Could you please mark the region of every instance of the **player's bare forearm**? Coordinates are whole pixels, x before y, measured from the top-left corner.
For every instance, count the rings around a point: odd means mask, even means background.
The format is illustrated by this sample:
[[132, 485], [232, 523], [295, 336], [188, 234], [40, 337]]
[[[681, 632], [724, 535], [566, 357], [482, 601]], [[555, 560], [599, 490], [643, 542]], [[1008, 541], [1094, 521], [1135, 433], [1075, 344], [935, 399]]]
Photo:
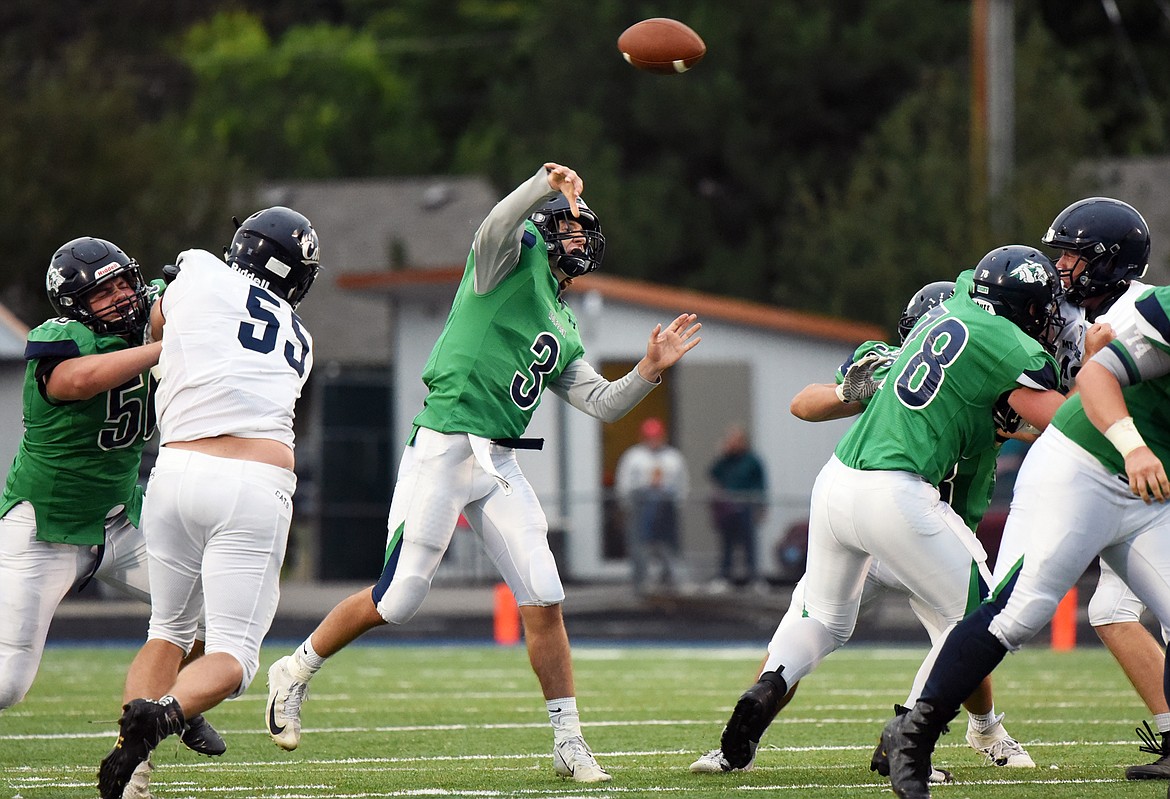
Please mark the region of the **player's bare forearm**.
[[162, 311], [161, 305], [161, 301], [156, 301], [151, 308], [149, 318], [149, 323], [150, 339], [152, 343], [162, 339], [165, 322], [165, 317]]
[[843, 403], [837, 395], [835, 383], [815, 383], [807, 386], [795, 395], [790, 404], [790, 412], [795, 416], [805, 421], [816, 422], [847, 418], [861, 413], [864, 407], [860, 401]]
[[123, 384], [157, 364], [161, 353], [161, 343], [157, 342], [113, 352], [88, 355], [63, 361], [54, 368], [45, 387], [49, 396], [58, 401], [75, 401], [89, 399], [104, 391], [108, 391]]
[[1081, 397], [1085, 413], [1089, 420], [1103, 433], [1119, 420], [1129, 415], [1120, 384], [1110, 371], [1096, 362], [1087, 361], [1077, 376], [1077, 387]]
[[1024, 421], [1041, 431], [1047, 427], [1056, 411], [1065, 400], [1065, 396], [1056, 390], [1040, 390], [1029, 388], [1018, 388], [1011, 393], [1008, 402]]
[[664, 328], [661, 324], [657, 325], [650, 335], [645, 356], [637, 365], [638, 372], [646, 381], [657, 382], [664, 371], [675, 364], [702, 340], [697, 334], [702, 325], [696, 321], [698, 316], [694, 314], [681, 314]]
[[1161, 502], [1170, 497], [1170, 480], [1161, 461], [1145, 443], [1133, 422], [1119, 382], [1112, 372], [1097, 362], [1090, 360], [1076, 377], [1086, 416], [1110, 441], [1123, 457], [1131, 492], [1148, 503], [1155, 500]]

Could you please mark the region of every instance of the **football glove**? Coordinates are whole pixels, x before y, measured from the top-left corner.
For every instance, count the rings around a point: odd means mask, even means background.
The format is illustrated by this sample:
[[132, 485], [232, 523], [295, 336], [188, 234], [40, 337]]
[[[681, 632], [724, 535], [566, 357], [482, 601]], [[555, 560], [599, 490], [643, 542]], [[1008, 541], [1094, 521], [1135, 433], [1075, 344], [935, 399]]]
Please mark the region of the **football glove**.
[[1024, 423], [1021, 417], [1011, 406], [1008, 401], [1009, 393], [1005, 393], [998, 398], [993, 408], [993, 420], [997, 430], [1009, 435], [1019, 432]]
[[836, 392], [839, 399], [844, 403], [861, 401], [871, 398], [881, 386], [881, 381], [874, 381], [873, 374], [876, 369], [889, 363], [892, 359], [890, 355], [876, 352], [869, 352], [857, 361], [850, 365], [844, 376], [842, 383], [837, 386]]
[[1024, 420], [1020, 416], [1008, 403], [1010, 392], [1002, 395], [997, 401], [993, 409], [993, 420], [996, 430], [996, 443], [1002, 443], [1009, 438], [1027, 436], [1024, 440], [1030, 440], [1039, 435], [1041, 431], [1037, 428]]
[[178, 276], [180, 269], [179, 265], [175, 264], [167, 264], [162, 267], [162, 273], [164, 282], [168, 285]]

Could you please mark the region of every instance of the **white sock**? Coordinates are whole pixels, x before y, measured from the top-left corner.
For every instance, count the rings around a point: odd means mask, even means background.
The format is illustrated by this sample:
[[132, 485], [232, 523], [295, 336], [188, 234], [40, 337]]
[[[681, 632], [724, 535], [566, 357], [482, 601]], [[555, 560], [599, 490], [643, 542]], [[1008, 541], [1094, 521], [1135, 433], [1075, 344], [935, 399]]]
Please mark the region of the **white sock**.
[[968, 712], [969, 720], [969, 726], [978, 733], [982, 733], [994, 725], [996, 716], [994, 705], [989, 712], [985, 714], [976, 714]]
[[554, 738], [557, 742], [582, 735], [578, 710], [575, 697], [567, 697], [545, 701], [548, 712], [551, 724], [554, 730]]
[[294, 654], [295, 658], [303, 665], [310, 675], [315, 674], [323, 665], [326, 659], [317, 654], [313, 647], [310, 636], [298, 647]]
[[1165, 733], [1170, 732], [1170, 713], [1166, 713], [1162, 714], [1155, 714], [1154, 717], [1155, 727], [1159, 733]]

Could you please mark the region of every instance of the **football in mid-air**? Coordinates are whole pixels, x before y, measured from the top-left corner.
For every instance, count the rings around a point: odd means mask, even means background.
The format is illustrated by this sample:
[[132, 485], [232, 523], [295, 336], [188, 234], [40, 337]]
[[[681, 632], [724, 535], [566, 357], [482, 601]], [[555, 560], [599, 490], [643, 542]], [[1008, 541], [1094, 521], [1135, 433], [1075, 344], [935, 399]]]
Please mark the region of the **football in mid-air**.
[[706, 45], [700, 36], [688, 26], [676, 20], [668, 18], [650, 18], [637, 23], [626, 29], [618, 39], [618, 48], [625, 60], [636, 68], [658, 74], [677, 74], [687, 71], [701, 60], [706, 52]]

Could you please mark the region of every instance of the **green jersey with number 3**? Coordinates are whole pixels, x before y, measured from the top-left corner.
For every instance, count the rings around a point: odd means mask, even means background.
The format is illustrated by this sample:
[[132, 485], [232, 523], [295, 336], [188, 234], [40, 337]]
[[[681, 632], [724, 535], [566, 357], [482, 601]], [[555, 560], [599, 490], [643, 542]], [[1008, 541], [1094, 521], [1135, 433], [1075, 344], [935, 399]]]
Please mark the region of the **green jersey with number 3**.
[[1060, 388], [1056, 362], [1041, 345], [1008, 320], [996, 317], [974, 304], [964, 287], [970, 285], [970, 271], [960, 276], [954, 296], [925, 314], [901, 349], [869, 407], [876, 412], [864, 412], [839, 443], [835, 455], [848, 466], [855, 469], [905, 471], [918, 474], [938, 487], [961, 459], [979, 456], [995, 445], [992, 411], [998, 396], [1022, 386], [1039, 389]]
[[447, 321], [421, 376], [429, 391], [422, 409], [413, 424], [445, 433], [466, 433], [487, 438], [517, 438], [523, 435], [545, 391], [571, 361], [583, 357], [584, 350], [573, 311], [558, 298], [558, 283], [550, 269], [545, 243], [532, 223], [526, 221], [518, 264], [498, 285], [482, 295], [474, 291], [475, 253], [470, 254]]
[[106, 515], [119, 505], [123, 505], [136, 525], [143, 495], [137, 481], [144, 442], [153, 434], [155, 425], [149, 372], [90, 399], [72, 402], [52, 402], [43, 395], [38, 384], [37, 369], [42, 359], [65, 359], [126, 349], [130, 344], [118, 336], [98, 335], [78, 321], [54, 318], [29, 332], [25, 355], [27, 362], [23, 391], [24, 435], [8, 477], [0, 507], [0, 516], [20, 501], [29, 501], [35, 509], [38, 540], [79, 545], [102, 545]]

